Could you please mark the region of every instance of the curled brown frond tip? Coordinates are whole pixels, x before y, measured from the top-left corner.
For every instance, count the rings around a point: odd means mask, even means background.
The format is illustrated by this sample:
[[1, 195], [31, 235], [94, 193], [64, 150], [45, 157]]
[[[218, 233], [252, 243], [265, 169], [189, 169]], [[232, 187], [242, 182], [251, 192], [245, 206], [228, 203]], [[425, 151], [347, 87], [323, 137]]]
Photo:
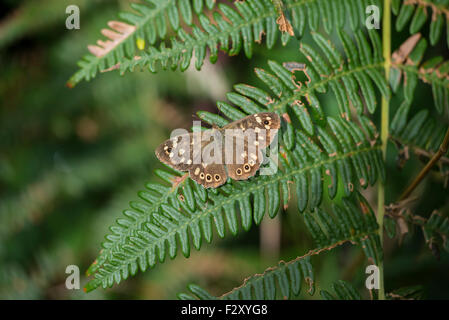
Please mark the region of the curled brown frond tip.
[[288, 19], [287, 19], [283, 13], [282, 12], [276, 20], [276, 22], [279, 26], [279, 30], [282, 32], [287, 32], [290, 36], [294, 36], [294, 33], [293, 28], [291, 24]]
[[109, 21], [108, 24], [109, 29], [102, 29], [101, 33], [110, 40], [105, 41], [101, 40], [97, 40], [97, 45], [88, 45], [88, 50], [94, 55], [99, 58], [104, 56], [112, 50], [123, 41], [129, 37], [136, 29], [136, 27], [132, 25], [123, 22], [117, 21]]

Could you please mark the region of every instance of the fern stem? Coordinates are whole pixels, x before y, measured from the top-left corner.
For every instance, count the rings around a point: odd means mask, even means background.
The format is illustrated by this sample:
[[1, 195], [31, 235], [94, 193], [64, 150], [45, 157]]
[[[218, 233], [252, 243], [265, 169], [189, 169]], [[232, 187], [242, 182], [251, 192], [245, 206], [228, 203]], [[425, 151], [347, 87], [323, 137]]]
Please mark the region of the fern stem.
[[447, 153], [449, 144], [449, 128], [448, 128], [443, 141], [440, 146], [437, 152], [435, 153], [431, 159], [414, 180], [410, 186], [406, 189], [402, 195], [401, 194], [400, 200], [405, 200], [413, 191], [420, 183], [432, 168], [440, 159], [443, 155]]
[[[391, 63], [391, 0], [384, 0], [383, 24], [382, 29], [383, 52], [385, 76], [388, 82]], [[388, 139], [389, 135], [389, 101], [383, 97], [381, 107], [381, 137], [383, 158], [385, 162], [386, 160]], [[380, 181], [378, 188], [378, 206], [377, 219], [379, 227], [379, 234], [382, 250], [383, 248], [383, 223], [385, 211], [384, 204], [385, 206], [385, 186], [384, 181]], [[385, 300], [384, 275], [383, 253], [379, 263], [379, 300]]]

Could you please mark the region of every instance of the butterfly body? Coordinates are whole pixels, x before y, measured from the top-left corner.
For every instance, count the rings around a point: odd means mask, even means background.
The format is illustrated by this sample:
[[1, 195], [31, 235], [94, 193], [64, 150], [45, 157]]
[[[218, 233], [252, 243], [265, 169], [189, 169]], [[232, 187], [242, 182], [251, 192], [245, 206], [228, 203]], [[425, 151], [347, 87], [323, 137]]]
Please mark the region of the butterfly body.
[[224, 184], [229, 177], [235, 180], [245, 180], [255, 175], [261, 164], [263, 159], [262, 151], [272, 143], [280, 126], [280, 117], [275, 113], [265, 112], [255, 114], [230, 123], [220, 128], [215, 126], [211, 129], [178, 135], [162, 143], [156, 150], [156, 155], [160, 161], [179, 171], [188, 171], [192, 179], [206, 188], [216, 188]]

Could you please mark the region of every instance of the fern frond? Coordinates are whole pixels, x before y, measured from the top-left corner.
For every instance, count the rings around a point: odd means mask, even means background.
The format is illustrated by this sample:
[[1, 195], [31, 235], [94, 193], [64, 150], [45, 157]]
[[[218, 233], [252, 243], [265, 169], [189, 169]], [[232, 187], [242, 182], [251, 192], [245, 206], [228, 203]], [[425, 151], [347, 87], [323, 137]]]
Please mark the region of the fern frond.
[[[284, 74], [279, 76], [285, 82], [278, 85], [275, 81], [278, 96], [284, 94], [286, 90], [298, 91], [297, 96], [304, 96], [312, 103], [317, 104], [315, 92], [326, 92], [328, 85], [334, 94], [342, 117], [349, 118], [350, 114], [349, 107], [351, 103], [360, 114], [365, 103], [370, 112], [374, 113], [377, 102], [374, 89], [376, 86], [388, 100], [390, 95], [389, 89], [382, 75], [382, 67], [383, 63], [380, 40], [378, 34], [374, 31], [369, 31], [370, 41], [367, 40], [362, 31], [356, 32], [356, 43], [344, 32], [339, 33], [346, 55], [347, 61], [328, 39], [317, 33], [313, 33], [313, 38], [322, 53], [302, 42], [300, 51], [310, 63], [307, 68], [307, 73], [313, 83], [313, 88], [308, 82], [308, 87], [301, 90], [291, 77]], [[133, 59], [125, 61], [120, 67], [122, 73], [128, 70], [133, 70], [137, 67], [147, 67], [155, 73], [159, 64], [165, 69], [169, 67], [173, 69], [180, 65], [182, 71], [188, 67], [194, 51], [196, 55], [196, 67], [200, 69], [205, 58], [206, 44], [213, 43], [210, 47], [211, 57], [215, 60], [217, 55], [216, 44], [219, 39], [216, 29], [212, 34], [217, 38], [211, 42], [205, 38], [202, 44], [197, 44], [197, 39], [185, 36], [185, 44], [189, 44], [187, 48], [178, 42], [174, 42], [172, 48], [163, 47], [160, 51], [156, 50], [143, 54], [139, 60]], [[230, 52], [237, 53], [240, 49], [240, 42], [233, 41], [234, 45]], [[317, 115], [321, 115], [320, 105], [315, 106]], [[295, 103], [299, 106], [303, 103], [292, 98], [291, 103]], [[364, 100], [358, 95], [359, 89]], [[237, 42], [238, 47], [234, 47]], [[357, 54], [362, 51], [362, 55]]]
[[[95, 273], [95, 278], [86, 286], [86, 290], [91, 290], [101, 285], [105, 287], [135, 274], [139, 267], [143, 271], [152, 266], [158, 261], [163, 262], [167, 254], [172, 258], [176, 256], [179, 241], [182, 253], [188, 257], [190, 252], [190, 241], [199, 251], [203, 239], [211, 243], [213, 230], [211, 218], [219, 237], [225, 237], [225, 217], [230, 231], [234, 236], [237, 232], [237, 208], [239, 208], [242, 227], [248, 231], [253, 221], [258, 225], [267, 211], [270, 217], [276, 216], [283, 198], [284, 207], [288, 205], [290, 197], [290, 186], [296, 185], [299, 210], [304, 211], [308, 206], [311, 210], [321, 203], [324, 188], [323, 177], [327, 174], [331, 180], [328, 188], [331, 199], [336, 195], [340, 174], [346, 194], [350, 194], [359, 184], [364, 187], [375, 182], [378, 176], [382, 176], [383, 166], [378, 143], [371, 144], [358, 127], [350, 123], [330, 118], [330, 133], [320, 127], [318, 135], [319, 141], [325, 146], [321, 150], [319, 143], [307, 138], [301, 131], [296, 131], [295, 149], [291, 151], [281, 151], [281, 160], [282, 166], [275, 175], [252, 178], [246, 181], [233, 181], [216, 190], [207, 190], [183, 176], [157, 171], [158, 175], [171, 185], [147, 184], [147, 190], [139, 193], [139, 197], [146, 202], [134, 202], [130, 203], [132, 210], [124, 211], [125, 218], [118, 219], [116, 226], [111, 227], [112, 234], [106, 237], [107, 241], [103, 243], [103, 250], [87, 273]], [[372, 251], [375, 243], [369, 238], [363, 241], [367, 251]], [[317, 228], [315, 234], [318, 239], [323, 237]], [[355, 231], [360, 229], [359, 223], [355, 221]], [[378, 257], [370, 253], [373, 260], [377, 261]], [[356, 136], [357, 142], [352, 141], [352, 136]], [[353, 177], [353, 171], [357, 177]]]
[[125, 21], [111, 21], [107, 24], [110, 29], [103, 29], [102, 34], [109, 39], [105, 41], [99, 40], [96, 45], [90, 45], [88, 48], [92, 55], [87, 55], [78, 63], [80, 70], [73, 75], [66, 84], [71, 88], [83, 79], [88, 80], [96, 76], [97, 72], [112, 68], [125, 57], [132, 58], [136, 57], [145, 47], [145, 43], [147, 40], [150, 46], [155, 44], [158, 39], [164, 39], [170, 26], [175, 31], [179, 30], [182, 21], [191, 26], [193, 19], [193, 11], [199, 14], [203, 11], [204, 4], [210, 9], [214, 8], [216, 0], [196, 0], [192, 2], [189, 0], [146, 0], [141, 3], [130, 3], [135, 12], [122, 12], [119, 17]]
[[449, 218], [443, 216], [435, 210], [427, 221], [423, 226], [423, 231], [426, 242], [432, 250], [433, 246], [441, 240], [444, 249], [449, 253]]
[[246, 279], [242, 285], [223, 295], [219, 298], [215, 297], [199, 286], [192, 284], [188, 286], [189, 293], [182, 293], [178, 294], [178, 298], [182, 300], [193, 300], [197, 299], [204, 300], [224, 299], [237, 300], [273, 300], [280, 294], [284, 299], [288, 299], [299, 294], [306, 283], [307, 287], [306, 291], [312, 296], [315, 291], [315, 278], [309, 255], [306, 256], [300, 257], [288, 262], [281, 262], [276, 266], [267, 269], [263, 273], [252, 276]]
[[[423, 158], [426, 164], [438, 150], [443, 140], [448, 126], [436, 121], [429, 115], [429, 111], [426, 109], [421, 110], [411, 117], [408, 116], [410, 108], [410, 104], [403, 103], [397, 111], [391, 123], [391, 127], [390, 136], [400, 152], [402, 162], [408, 160], [410, 149], [414, 150], [414, 152], [419, 158]], [[442, 173], [449, 172], [449, 152], [441, 158], [439, 162]]]
[[353, 286], [349, 283], [345, 281], [341, 280], [339, 280], [331, 285], [332, 288], [335, 294], [336, 295], [334, 295], [329, 292], [323, 289], [320, 293], [323, 299], [326, 300], [361, 300], [362, 298], [361, 296]]
[[[306, 291], [312, 296], [315, 291], [315, 280], [313, 268], [310, 260], [312, 256], [331, 250], [347, 242], [361, 245], [364, 249], [367, 256], [376, 259], [381, 253], [379, 239], [377, 234], [378, 226], [374, 214], [364, 198], [359, 194], [355, 197], [344, 199], [342, 206], [333, 205], [332, 215], [320, 209], [315, 212], [309, 212], [305, 214], [307, 228], [314, 238], [318, 246], [306, 254], [288, 262], [281, 261], [278, 265], [267, 269], [261, 274], [257, 274], [246, 279], [242, 285], [219, 297], [221, 299], [242, 299], [246, 300], [253, 299], [274, 299], [280, 295], [284, 300], [299, 294], [304, 283], [307, 285]], [[214, 297], [196, 285], [190, 285], [188, 288], [191, 294], [178, 294], [179, 299], [216, 299]], [[340, 283], [337, 288], [343, 293], [352, 297], [358, 297], [354, 290], [348, 290], [349, 286], [345, 286], [341, 289]]]
[[[253, 42], [261, 42], [264, 34], [266, 41], [267, 47], [272, 48], [279, 34], [279, 30], [276, 22], [278, 15], [276, 8], [270, 0], [263, 0], [236, 1], [233, 6], [222, 3], [218, 4], [218, 10], [209, 15], [202, 12], [202, 8], [197, 10], [199, 25], [193, 22], [190, 6], [188, 0], [171, 0], [165, 1], [157, 0], [146, 0], [155, 4], [155, 8], [150, 9], [146, 6], [134, 4], [133, 8], [140, 12], [140, 16], [133, 14], [122, 14], [122, 18], [126, 20], [135, 30], [129, 34], [103, 55], [87, 55], [79, 63], [80, 69], [68, 82], [68, 86], [73, 86], [83, 79], [89, 80], [94, 77], [98, 71], [105, 71], [120, 68], [121, 73], [136, 67], [147, 68], [153, 72], [157, 70], [157, 66], [174, 69], [179, 66], [181, 70], [187, 70], [193, 55], [196, 56], [195, 68], [200, 69], [206, 57], [207, 47], [210, 53], [210, 60], [213, 64], [218, 58], [218, 48], [232, 55], [238, 54], [243, 47], [246, 56], [251, 58]], [[359, 0], [290, 0], [285, 2], [284, 10], [292, 17], [293, 32], [299, 37], [303, 35], [307, 17], [312, 31], [317, 31], [322, 20], [325, 30], [329, 33], [335, 29], [341, 29], [345, 23], [347, 13], [353, 31], [365, 20], [365, 5]], [[171, 24], [177, 35], [170, 38], [170, 46], [163, 41], [158, 49], [156, 45], [158, 34], [161, 40], [165, 38], [167, 28], [164, 15], [166, 11]], [[191, 34], [179, 25], [178, 10], [182, 13], [185, 21], [191, 29]], [[288, 32], [281, 35], [284, 46], [292, 36]], [[149, 45], [147, 49], [143, 50], [143, 39], [148, 39]], [[105, 52], [101, 49], [93, 53]], [[215, 1], [206, 1], [210, 4]], [[374, 1], [380, 5], [379, 0]]]
[[404, 209], [399, 205], [393, 204], [387, 207], [387, 214], [388, 214], [391, 226], [390, 227], [393, 232], [389, 235], [393, 238], [396, 232], [396, 221], [402, 220], [412, 227], [417, 226], [421, 228], [423, 233], [425, 242], [431, 251], [439, 258], [439, 247], [442, 246], [449, 253], [449, 218], [437, 210], [433, 211], [429, 218], [425, 218], [419, 215], [413, 214], [410, 209]]
[[[89, 273], [96, 273], [95, 278], [86, 288], [93, 289], [101, 284], [105, 287], [135, 274], [139, 266], [143, 272], [158, 261], [163, 262], [167, 254], [173, 259], [176, 255], [179, 240], [184, 255], [188, 257], [190, 250], [189, 236], [194, 247], [199, 250], [202, 240], [211, 241], [213, 232], [212, 219], [219, 237], [225, 237], [225, 218], [230, 232], [235, 235], [237, 231], [237, 208], [240, 208], [241, 223], [245, 231], [249, 229], [253, 220], [258, 225], [267, 211], [270, 217], [276, 216], [283, 198], [284, 207], [288, 204], [290, 196], [290, 187], [295, 181], [300, 209], [304, 210], [308, 206], [312, 208], [321, 202], [324, 187], [322, 179], [325, 173], [331, 177], [329, 188], [332, 198], [336, 193], [340, 174], [348, 194], [358, 182], [352, 176], [353, 171], [370, 176], [363, 181], [374, 182], [382, 168], [376, 169], [381, 163], [378, 145], [370, 146], [368, 141], [362, 142], [363, 147], [339, 151], [337, 139], [321, 129], [319, 134], [330, 146], [334, 146], [335, 153], [330, 157], [325, 155], [301, 133], [297, 131], [297, 147], [290, 156], [286, 156], [290, 162], [282, 161], [284, 168], [275, 175], [269, 176], [262, 176], [245, 181], [227, 184], [219, 190], [206, 190], [188, 179], [162, 171], [157, 172], [164, 180], [175, 186], [149, 184], [146, 191], [140, 192], [139, 197], [145, 202], [134, 202], [130, 203], [132, 210], [124, 210], [125, 217], [117, 220], [117, 225], [111, 227], [112, 234], [106, 237], [107, 241], [103, 243], [103, 249], [95, 263], [89, 268]], [[313, 162], [306, 152], [320, 156]], [[346, 130], [338, 121], [334, 120], [338, 130]]]
[[[271, 88], [274, 96], [261, 89], [246, 85], [235, 85], [237, 93], [229, 93], [227, 98], [237, 106], [222, 102], [217, 103], [218, 108], [226, 118], [236, 120], [250, 114], [262, 111], [275, 111], [281, 114], [288, 112], [287, 105], [291, 107], [308, 134], [315, 133], [313, 137], [308, 136], [301, 130], [293, 129], [292, 120], [286, 122], [282, 134], [280, 156], [281, 167], [275, 175], [261, 176], [244, 181], [233, 181], [216, 190], [205, 190], [185, 176], [158, 171], [158, 175], [169, 185], [149, 184], [146, 191], [139, 194], [146, 203], [131, 203], [132, 210], [124, 211], [126, 218], [117, 220], [117, 226], [111, 227], [112, 234], [108, 236], [101, 253], [87, 273], [95, 274], [95, 279], [86, 287], [90, 290], [100, 285], [109, 286], [137, 272], [138, 266], [143, 271], [152, 266], [158, 261], [163, 262], [169, 250], [169, 257], [174, 258], [178, 249], [177, 236], [180, 240], [182, 253], [188, 257], [190, 250], [189, 239], [191, 235], [194, 247], [199, 249], [203, 239], [210, 242], [212, 238], [212, 217], [219, 236], [225, 235], [224, 212], [232, 235], [237, 233], [237, 206], [240, 210], [242, 226], [247, 231], [253, 220], [258, 225], [266, 212], [271, 217], [276, 216], [282, 201], [284, 207], [288, 206], [290, 195], [290, 187], [295, 187], [299, 209], [302, 213], [306, 208], [313, 209], [321, 203], [326, 185], [330, 199], [334, 198], [340, 185], [348, 196], [359, 188], [374, 184], [379, 177], [383, 178], [384, 172], [377, 132], [373, 124], [364, 115], [359, 116], [361, 128], [354, 123], [342, 118], [319, 119], [322, 125], [315, 126], [312, 119], [304, 122], [304, 116], [309, 114], [304, 107], [300, 108], [294, 102], [304, 95], [317, 104], [318, 98], [311, 98], [317, 85], [322, 87], [333, 81], [338, 82], [331, 76], [315, 83], [311, 75], [308, 89], [303, 87], [295, 93], [298, 83], [292, 81], [292, 74], [285, 68], [274, 62], [269, 62], [274, 75], [262, 69], [256, 69], [256, 75]], [[225, 125], [229, 120], [221, 116], [206, 112], [198, 112], [199, 118], [210, 124]], [[354, 70], [353, 74], [364, 74], [364, 70]], [[345, 74], [335, 77], [336, 79], [349, 77]]]
[[[338, 104], [341, 118], [350, 119], [350, 105], [354, 106], [358, 114], [363, 113], [365, 104], [370, 112], [374, 112], [376, 108], [376, 88], [388, 99], [390, 95], [390, 90], [380, 70], [383, 64], [378, 44], [379, 38], [375, 31], [369, 31], [372, 48], [362, 32], [357, 32], [356, 37], [357, 46], [345, 32], [339, 33], [341, 41], [345, 49], [346, 58], [324, 37], [316, 32], [312, 36], [319, 50], [305, 44], [301, 45], [300, 50], [305, 60], [310, 62], [306, 65], [293, 62], [286, 62], [283, 67], [274, 61], [269, 61], [269, 66], [272, 72], [256, 68], [256, 75], [268, 86], [272, 93], [240, 83], [234, 87], [237, 93], [231, 93], [227, 95], [228, 99], [247, 113], [256, 113], [266, 108], [273, 111], [280, 111], [284, 113], [289, 113], [296, 117], [306, 133], [310, 135], [314, 134], [314, 122], [324, 122], [324, 113], [318, 95], [328, 92], [329, 87]], [[218, 107], [222, 113], [234, 121], [244, 116], [242, 112], [227, 111], [230, 105], [219, 102]], [[309, 80], [303, 83], [296, 80], [295, 71], [303, 71]], [[216, 124], [222, 125], [227, 122], [214, 116], [209, 122], [206, 114], [199, 114], [202, 119], [210, 123], [217, 119]], [[364, 53], [360, 59], [358, 56], [358, 50]], [[286, 141], [289, 150], [291, 145]]]
[[434, 57], [424, 62], [421, 62], [427, 47], [427, 42], [424, 38], [420, 39], [419, 33], [405, 42], [393, 55], [392, 66], [390, 76], [390, 81], [393, 91], [396, 92], [402, 81], [403, 85], [403, 90], [405, 102], [409, 104], [413, 101], [413, 96], [419, 80], [431, 85], [435, 107], [439, 113], [443, 113], [445, 109], [449, 114], [449, 61], [445, 61], [441, 56]]
[[[409, 30], [411, 34], [415, 34], [422, 29], [429, 17], [431, 18], [429, 36], [430, 42], [433, 47], [440, 39], [443, 31], [445, 21], [446, 22], [447, 30], [449, 31], [449, 1], [447, 0], [409, 0], [405, 1], [399, 0], [392, 0], [392, 8], [394, 13], [398, 15], [396, 21], [396, 31], [402, 31], [407, 25], [410, 22]], [[449, 48], [449, 34], [447, 31], [447, 44]]]

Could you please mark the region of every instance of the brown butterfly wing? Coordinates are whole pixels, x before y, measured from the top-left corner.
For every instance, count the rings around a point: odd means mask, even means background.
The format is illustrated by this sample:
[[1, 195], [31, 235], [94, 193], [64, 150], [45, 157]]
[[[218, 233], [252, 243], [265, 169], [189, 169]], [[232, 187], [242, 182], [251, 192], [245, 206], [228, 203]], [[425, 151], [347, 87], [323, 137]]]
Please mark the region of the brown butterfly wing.
[[276, 135], [277, 131], [280, 127], [281, 122], [280, 117], [275, 113], [265, 112], [248, 116], [240, 120], [231, 123], [218, 130], [222, 135], [226, 135], [226, 129], [239, 129], [245, 132], [253, 130], [255, 134], [254, 136], [242, 134], [236, 137], [236, 144], [240, 143], [243, 148], [243, 153], [240, 148], [238, 152], [234, 152], [232, 161], [226, 164], [210, 163], [204, 163], [201, 158], [201, 153], [196, 153], [192, 150], [200, 144], [202, 150], [211, 143], [216, 144], [223, 154], [223, 160], [225, 160], [225, 153], [223, 141], [211, 140], [207, 139], [203, 140], [204, 136], [211, 132], [210, 130], [204, 131], [201, 136], [201, 141], [195, 141], [199, 138], [193, 133], [177, 136], [162, 143], [156, 150], [156, 155], [160, 161], [179, 171], [188, 171], [192, 179], [206, 188], [217, 188], [226, 182], [228, 176], [236, 180], [244, 180], [255, 175], [262, 162], [263, 158], [261, 151], [271, 144]]
[[263, 160], [262, 151], [272, 143], [276, 135], [281, 123], [280, 117], [276, 113], [266, 112], [248, 116], [242, 119], [226, 125], [223, 129], [241, 129], [243, 134], [235, 140], [235, 145], [243, 145], [243, 153], [241, 148], [238, 152], [233, 151], [234, 161], [226, 165], [229, 177], [235, 180], [245, 180], [255, 175]]
[[244, 146], [244, 151], [241, 153], [235, 153], [235, 162], [226, 165], [227, 171], [229, 177], [235, 180], [245, 180], [255, 175], [261, 164], [263, 159], [260, 147], [255, 150], [248, 148], [248, 141], [245, 141]]
[[216, 188], [224, 184], [227, 179], [227, 175], [225, 167], [223, 164], [211, 164], [204, 166], [201, 164], [194, 164], [189, 171], [191, 179], [207, 188]]
[[[207, 188], [211, 187], [216, 188], [226, 182], [227, 178], [226, 170], [224, 164], [212, 164], [203, 163], [201, 159], [201, 153], [207, 145], [220, 142], [214, 141], [214, 136], [210, 134], [210, 129], [201, 133], [201, 140], [193, 133], [177, 136], [162, 143], [156, 150], [156, 155], [160, 161], [179, 171], [188, 171], [191, 179]], [[201, 148], [196, 152], [193, 150], [201, 144]]]
[[193, 141], [193, 133], [181, 135], [172, 138], [164, 142], [156, 149], [155, 153], [158, 159], [162, 162], [177, 170], [182, 171], [188, 171], [193, 163], [193, 154], [191, 146], [191, 142]]
[[265, 135], [266, 139], [260, 140], [258, 144], [261, 149], [265, 148], [271, 144], [276, 136], [277, 132], [280, 128], [281, 124], [281, 119], [276, 113], [272, 112], [263, 112], [247, 116], [241, 119], [228, 124], [222, 128], [222, 130], [231, 129], [240, 129], [244, 132], [249, 129], [255, 130], [256, 131], [261, 130]]
[[[196, 152], [194, 158], [194, 164], [189, 169], [190, 176], [193, 180], [207, 188], [216, 188], [224, 184], [227, 179], [227, 175], [225, 167], [221, 158], [219, 159], [211, 158], [213, 159], [209, 159], [205, 156], [208, 154], [214, 155], [216, 150], [221, 156], [222, 144], [221, 133], [215, 129], [203, 131], [201, 137], [201, 152]], [[213, 163], [216, 159], [218, 163]]]

